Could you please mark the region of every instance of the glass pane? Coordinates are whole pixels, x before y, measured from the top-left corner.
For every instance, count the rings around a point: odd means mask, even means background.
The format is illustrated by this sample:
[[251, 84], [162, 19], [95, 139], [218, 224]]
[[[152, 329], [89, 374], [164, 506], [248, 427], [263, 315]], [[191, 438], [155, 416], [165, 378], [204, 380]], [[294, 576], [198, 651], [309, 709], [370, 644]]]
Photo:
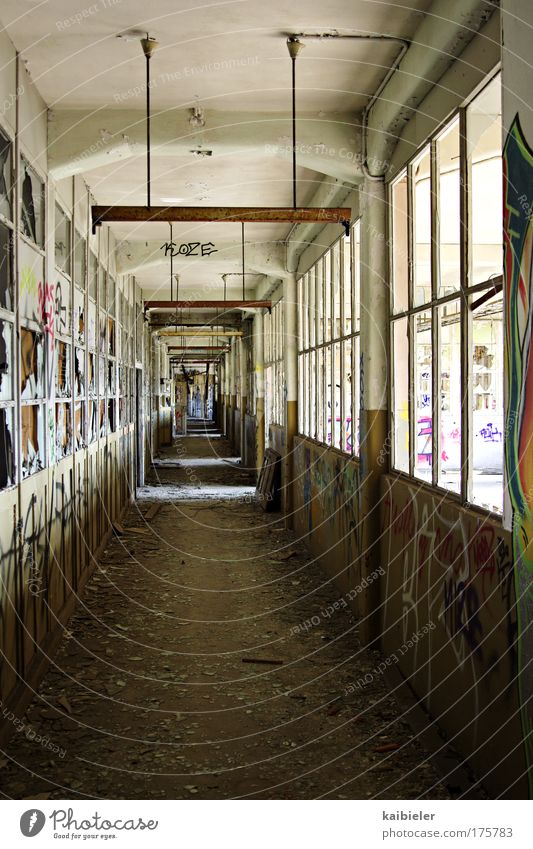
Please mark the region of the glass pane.
[[0, 222], [0, 307], [10, 311], [14, 311], [13, 290], [13, 248], [12, 231], [4, 224]]
[[439, 307], [441, 365], [440, 382], [440, 441], [439, 450], [440, 462], [439, 485], [452, 491], [459, 493], [461, 489], [461, 397], [462, 393], [461, 374], [461, 344], [460, 301], [455, 301]]
[[324, 326], [324, 341], [329, 341], [332, 337], [331, 292], [332, 294], [331, 262], [331, 252], [328, 251], [321, 263], [323, 267], [323, 277], [324, 281], [323, 294], [324, 299], [323, 304], [324, 317], [325, 321]]
[[439, 192], [439, 206], [438, 229], [440, 240], [439, 251], [440, 277], [438, 293], [439, 297], [444, 296], [460, 289], [460, 170], [459, 166], [460, 158], [460, 142], [459, 119], [457, 118], [438, 140], [437, 145]]
[[342, 449], [349, 453], [352, 453], [352, 388], [353, 384], [352, 375], [352, 340], [348, 339], [343, 342], [344, 372], [344, 412], [343, 435]]
[[316, 302], [316, 289], [315, 270], [311, 269], [308, 274], [309, 280], [309, 346], [310, 348], [315, 346], [317, 337], [316, 328], [317, 321]]
[[324, 380], [325, 358], [325, 353], [323, 347], [317, 351], [317, 376], [316, 399], [316, 439], [322, 443], [324, 440], [324, 405], [325, 401], [324, 392]]
[[98, 266], [99, 294], [99, 305], [101, 309], [105, 310], [107, 309], [106, 298], [106, 273], [104, 268], [100, 263]]
[[86, 240], [75, 231], [74, 258], [74, 276], [75, 282], [82, 292], [85, 292], [86, 286]]
[[360, 229], [360, 221], [357, 221], [353, 228], [353, 243], [352, 247], [353, 251], [352, 261], [353, 273], [353, 332], [359, 331], [360, 319], [360, 296], [361, 274]]
[[432, 476], [432, 356], [431, 333], [431, 311], [425, 311], [414, 315], [415, 330], [414, 349], [415, 373], [415, 407], [416, 411], [415, 432], [416, 436], [415, 455], [415, 476], [431, 482]]
[[361, 388], [360, 381], [360, 337], [356, 336], [353, 341], [352, 362], [352, 424], [351, 423], [353, 453], [358, 456], [360, 447], [360, 392]]
[[325, 381], [325, 425], [326, 429], [325, 436], [325, 440], [328, 445], [334, 444], [332, 435], [333, 431], [333, 406], [334, 400], [332, 397], [332, 346], [327, 346], [325, 350], [324, 359]]
[[333, 355], [333, 376], [332, 399], [332, 411], [333, 425], [332, 429], [333, 439], [333, 443], [336, 448], [342, 449], [344, 445], [344, 423], [341, 417], [342, 410], [341, 407], [341, 354], [342, 350], [341, 343], [338, 342], [333, 345], [332, 357]]
[[44, 246], [44, 184], [33, 170], [21, 156], [22, 185], [21, 190], [21, 225], [23, 233], [41, 248]]
[[324, 311], [325, 307], [323, 305], [323, 279], [322, 268], [323, 264], [320, 260], [315, 267], [315, 304], [316, 326], [316, 339], [315, 344], [322, 344], [324, 337]]
[[431, 302], [431, 203], [430, 180], [430, 150], [428, 145], [419, 158], [415, 160], [412, 166], [413, 181], [414, 227], [414, 300], [416, 306]]
[[13, 221], [12, 199], [13, 191], [12, 143], [0, 132], [0, 213], [6, 217], [9, 221]]
[[317, 352], [314, 350], [309, 353], [309, 435], [313, 438], [317, 438], [317, 406], [316, 387], [317, 365]]
[[338, 338], [342, 336], [341, 317], [340, 279], [340, 242], [337, 242], [332, 249], [331, 254], [331, 269], [332, 291], [333, 304], [332, 307], [332, 330], [333, 338]]
[[392, 184], [391, 191], [392, 217], [392, 274], [393, 296], [393, 312], [402, 312], [408, 310], [408, 191], [407, 174], [405, 170], [396, 181]]
[[503, 505], [503, 312], [502, 295], [493, 298], [473, 311], [473, 362], [472, 367], [473, 393], [473, 503], [501, 513]]
[[54, 238], [55, 248], [55, 265], [67, 274], [70, 274], [70, 220], [65, 214], [60, 206], [56, 203], [55, 210], [55, 234]]
[[468, 152], [471, 168], [471, 200], [472, 284], [483, 282], [492, 276], [502, 274], [503, 265], [502, 222], [501, 93], [501, 79], [499, 74], [469, 106], [467, 112], [467, 130]]
[[392, 421], [394, 444], [394, 467], [409, 474], [409, 353], [408, 318], [403, 318], [393, 322], [393, 367], [394, 371], [393, 396], [393, 414]]
[[91, 251], [89, 251], [88, 272], [88, 289], [89, 297], [96, 301], [98, 288], [98, 263], [95, 254]]
[[343, 265], [343, 280], [344, 322], [343, 335], [349, 335], [352, 331], [352, 280], [351, 276], [352, 262], [351, 254], [353, 249], [351, 242], [353, 238], [353, 227], [349, 239], [344, 238], [342, 241]]

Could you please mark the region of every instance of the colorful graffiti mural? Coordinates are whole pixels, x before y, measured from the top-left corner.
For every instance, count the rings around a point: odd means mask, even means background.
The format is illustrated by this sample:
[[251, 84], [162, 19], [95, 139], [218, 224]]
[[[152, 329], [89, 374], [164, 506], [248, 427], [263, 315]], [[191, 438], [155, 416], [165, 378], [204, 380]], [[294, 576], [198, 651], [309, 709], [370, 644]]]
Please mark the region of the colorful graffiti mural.
[[523, 727], [531, 796], [533, 790], [533, 633], [531, 626], [533, 619], [533, 358], [531, 349], [532, 337], [533, 280], [532, 269], [533, 241], [533, 152], [524, 137], [517, 114], [509, 130], [504, 147], [504, 280], [506, 302], [505, 343], [506, 417], [505, 465], [508, 501], [505, 521], [512, 531], [519, 627], [519, 680]]

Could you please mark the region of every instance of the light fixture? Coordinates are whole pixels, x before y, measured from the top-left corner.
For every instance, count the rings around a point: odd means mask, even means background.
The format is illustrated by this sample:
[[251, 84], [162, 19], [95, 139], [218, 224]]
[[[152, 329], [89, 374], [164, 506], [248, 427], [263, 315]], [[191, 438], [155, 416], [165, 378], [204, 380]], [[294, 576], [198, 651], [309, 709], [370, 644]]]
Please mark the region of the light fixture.
[[151, 204], [151, 173], [150, 150], [150, 60], [153, 54], [159, 45], [156, 39], [152, 37], [147, 33], [145, 38], [141, 38], [141, 45], [146, 61], [146, 127], [147, 149], [147, 207], [150, 208]]
[[196, 101], [195, 106], [190, 109], [190, 113], [189, 122], [190, 126], [194, 128], [199, 128], [204, 127], [206, 123], [205, 114], [203, 109], [199, 102], [198, 96], [196, 96]]
[[304, 44], [300, 42], [297, 36], [289, 36], [287, 39], [287, 46], [292, 65], [292, 151], [293, 173], [293, 208], [297, 208], [296, 175], [296, 59], [303, 48]]
[[185, 199], [182, 197], [178, 197], [170, 196], [168, 197], [160, 197], [160, 201], [164, 203], [177, 203], [182, 201]]

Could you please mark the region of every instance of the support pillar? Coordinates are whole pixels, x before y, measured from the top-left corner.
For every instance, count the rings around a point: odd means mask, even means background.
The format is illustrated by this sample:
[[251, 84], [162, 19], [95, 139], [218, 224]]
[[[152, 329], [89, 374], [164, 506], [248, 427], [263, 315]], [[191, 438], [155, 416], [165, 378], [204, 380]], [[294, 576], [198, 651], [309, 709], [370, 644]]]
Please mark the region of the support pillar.
[[238, 435], [239, 440], [241, 461], [242, 465], [247, 465], [246, 438], [246, 431], [245, 426], [248, 400], [247, 395], [247, 382], [246, 367], [247, 359], [246, 354], [247, 346], [245, 337], [240, 337], [238, 341], [239, 362], [240, 376], [240, 431]]
[[236, 345], [234, 340], [232, 339], [229, 358], [229, 405], [228, 436], [233, 449], [235, 446], [235, 420], [236, 398]]
[[[380, 529], [379, 506], [380, 477], [384, 470], [382, 459], [386, 455], [388, 418], [387, 411], [389, 293], [386, 242], [386, 202], [384, 180], [366, 177], [361, 191], [362, 207], [361, 238], [361, 344], [360, 377], [361, 387], [360, 410], [360, 483], [359, 496], [361, 531], [361, 544], [358, 579], [363, 580], [381, 564], [379, 544]], [[379, 581], [371, 581], [360, 597], [362, 622], [359, 635], [366, 644], [380, 636], [379, 598], [380, 594]]]
[[256, 432], [256, 463], [257, 473], [258, 475], [263, 463], [265, 448], [264, 392], [264, 327], [263, 312], [258, 312], [254, 318], [253, 342], [254, 354], [255, 396]]
[[297, 407], [298, 397], [297, 371], [298, 359], [297, 318], [297, 290], [295, 274], [291, 274], [284, 280], [283, 289], [284, 321], [284, 360], [285, 382], [285, 417], [286, 451], [283, 461], [284, 505], [287, 527], [291, 528], [293, 524], [294, 482], [294, 438], [297, 434], [298, 424], [298, 411]]

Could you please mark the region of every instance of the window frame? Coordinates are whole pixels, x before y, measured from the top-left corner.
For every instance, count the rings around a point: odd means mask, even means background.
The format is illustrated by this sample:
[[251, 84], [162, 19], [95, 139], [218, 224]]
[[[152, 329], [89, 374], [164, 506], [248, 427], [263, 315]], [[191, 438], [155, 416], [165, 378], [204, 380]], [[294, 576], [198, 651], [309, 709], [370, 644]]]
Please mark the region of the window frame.
[[[496, 287], [503, 278], [503, 267], [500, 275], [472, 284], [472, 190], [471, 160], [468, 154], [467, 114], [469, 106], [502, 73], [497, 67], [458, 109], [454, 109], [387, 183], [389, 249], [388, 266], [391, 283], [389, 297], [389, 338], [391, 354], [389, 366], [389, 422], [391, 435], [396, 430], [394, 419], [395, 412], [394, 333], [396, 322], [407, 319], [409, 352], [408, 359], [409, 472], [396, 466], [396, 439], [391, 437], [391, 470], [398, 475], [403, 475], [423, 486], [427, 486], [463, 505], [501, 520], [503, 513], [473, 501], [473, 399], [472, 395], [473, 355], [473, 314], [472, 305], [476, 295], [490, 292], [499, 293]], [[461, 437], [460, 485], [458, 493], [439, 482], [441, 469], [440, 457], [441, 391], [442, 358], [439, 315], [442, 306], [456, 302], [460, 311]], [[438, 214], [440, 197], [438, 140], [459, 120], [459, 150], [460, 280], [458, 290], [439, 296], [440, 266], [440, 218]], [[430, 482], [415, 474], [416, 448], [415, 359], [415, 315], [430, 310], [432, 319], [432, 472]], [[413, 173], [414, 165], [429, 144], [430, 152], [431, 182], [430, 186], [431, 208], [431, 299], [424, 304], [415, 304], [414, 196]], [[394, 221], [393, 189], [407, 174], [407, 217], [408, 223], [407, 256], [408, 308], [394, 313], [395, 286]]]

